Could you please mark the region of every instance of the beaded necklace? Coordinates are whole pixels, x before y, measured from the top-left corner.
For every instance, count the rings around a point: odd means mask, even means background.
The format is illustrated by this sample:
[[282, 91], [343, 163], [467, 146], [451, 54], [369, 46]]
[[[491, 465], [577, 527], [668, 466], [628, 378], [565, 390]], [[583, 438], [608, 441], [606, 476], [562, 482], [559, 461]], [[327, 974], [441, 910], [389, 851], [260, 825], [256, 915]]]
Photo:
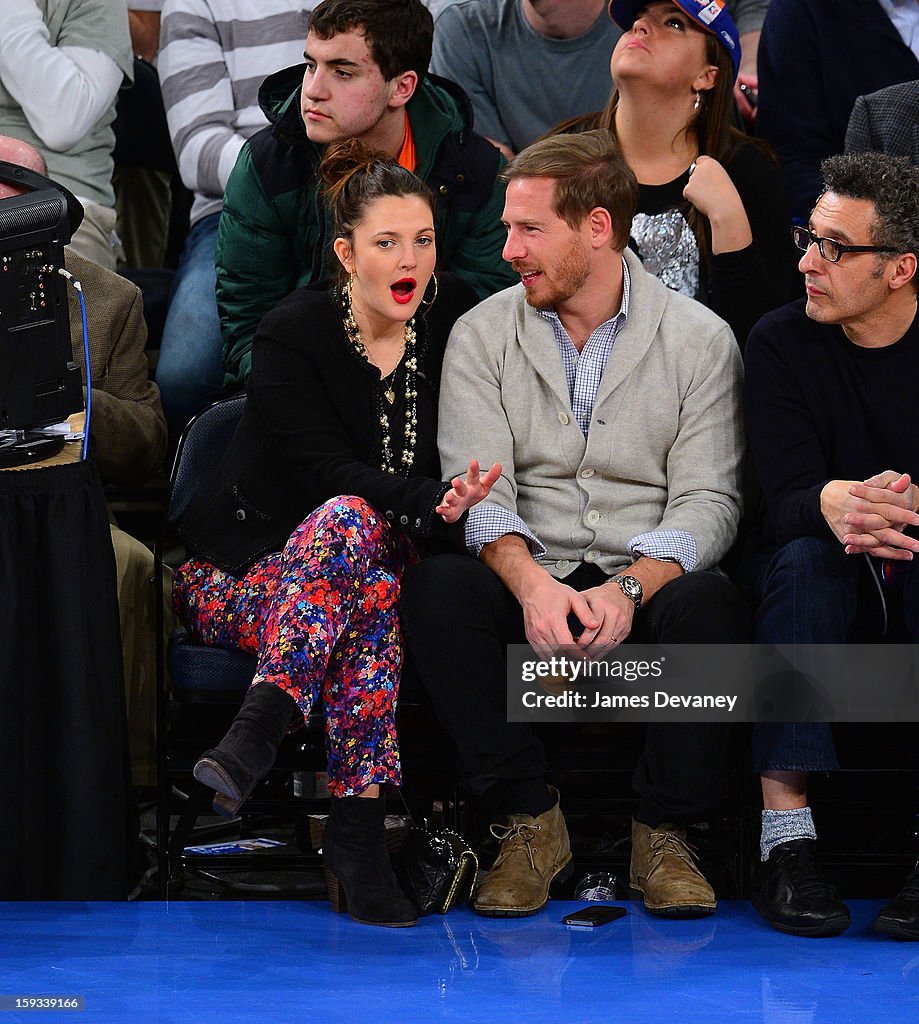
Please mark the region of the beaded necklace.
[[[381, 458], [380, 469], [391, 474], [408, 475], [414, 462], [417, 436], [417, 340], [412, 317], [405, 325], [403, 331], [403, 340], [405, 376], [404, 440], [400, 466], [396, 466], [393, 454], [390, 422], [386, 407], [379, 401], [377, 410], [381, 432]], [[351, 280], [340, 292], [343, 329], [350, 343], [359, 357], [372, 366], [358, 326], [354, 318], [351, 299]], [[391, 406], [395, 400], [394, 383], [399, 364], [385, 379], [381, 378], [380, 391]]]

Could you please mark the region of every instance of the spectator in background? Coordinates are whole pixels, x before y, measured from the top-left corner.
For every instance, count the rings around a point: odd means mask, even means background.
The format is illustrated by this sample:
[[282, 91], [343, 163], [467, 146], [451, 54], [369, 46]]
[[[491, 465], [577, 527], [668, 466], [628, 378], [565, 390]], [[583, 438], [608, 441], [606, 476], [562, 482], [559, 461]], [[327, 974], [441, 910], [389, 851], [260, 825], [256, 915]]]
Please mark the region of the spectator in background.
[[458, 2], [458, 0], [424, 0], [424, 4], [431, 12], [435, 20], [444, 9], [454, 3]]
[[739, 113], [748, 126], [755, 122], [758, 91], [758, 81], [757, 58], [762, 26], [770, 0], [728, 0], [739, 33], [741, 49], [741, 60], [734, 88], [734, 95]]
[[500, 222], [504, 188], [496, 179], [501, 160], [493, 145], [473, 131], [467, 97], [454, 85], [425, 78], [431, 55], [433, 19], [420, 0], [325, 0], [312, 11], [305, 64], [274, 75], [263, 84], [259, 97], [273, 124], [245, 143], [228, 182], [220, 224], [217, 251], [218, 300], [224, 336], [225, 384], [242, 387], [250, 371], [252, 340], [261, 317], [295, 288], [327, 276], [333, 227], [316, 188], [316, 170], [326, 144], [352, 137], [390, 155], [427, 182], [435, 193], [439, 267], [456, 273], [471, 283], [481, 298], [508, 286], [514, 278], [500, 257], [505, 235]]
[[496, 145], [508, 159], [564, 119], [601, 108], [607, 97], [606, 73], [612, 49], [621, 32], [605, 14], [606, 0], [465, 0], [445, 7], [436, 20], [431, 71], [460, 85], [472, 101], [476, 129]]
[[164, 0], [127, 0], [129, 26], [134, 55], [152, 64], [155, 60], [159, 46], [161, 16]]
[[847, 126], [857, 97], [891, 85], [919, 79], [919, 3], [889, 0], [772, 0], [763, 25], [758, 64], [760, 81], [757, 134], [771, 142], [779, 156], [792, 213], [798, 223], [805, 223], [821, 189], [820, 164], [823, 158], [843, 151]]
[[125, 0], [4, 0], [0, 36], [0, 132], [27, 142], [39, 151], [48, 165], [50, 176], [78, 196], [85, 210], [84, 220], [71, 242], [72, 251], [114, 271], [119, 247], [115, 226], [114, 194], [111, 183], [113, 164], [115, 98], [123, 82], [132, 80], [133, 68]]
[[175, 163], [165, 124], [165, 118], [158, 78], [154, 67], [159, 45], [161, 0], [127, 0], [131, 42], [134, 54], [134, 82], [132, 88], [121, 90], [116, 108], [113, 184], [117, 217], [116, 229], [122, 245], [124, 265], [128, 268], [163, 268], [166, 261], [172, 204], [172, 181]]
[[258, 89], [264, 77], [300, 59], [307, 30], [309, 4], [298, 0], [264, 0], [256, 6], [243, 0], [165, 0], [158, 67], [171, 139], [183, 182], [194, 194], [190, 230], [176, 275], [160, 348], [156, 372], [170, 426], [178, 431], [200, 408], [223, 395], [222, 336], [217, 312], [215, 254], [218, 227], [227, 180], [245, 141], [268, 123], [258, 103]]
[[[608, 0], [457, 0], [441, 6], [436, 18], [431, 71], [461, 85], [473, 103], [476, 130], [488, 137], [509, 158], [560, 122], [599, 109], [606, 103], [605, 73], [613, 48], [622, 33], [612, 20], [603, 16]], [[738, 82], [756, 90], [756, 48], [768, 0], [735, 0], [730, 6], [735, 13], [743, 52], [750, 51], [741, 64]], [[753, 111], [742, 93], [737, 92], [742, 112]]]
[[919, 80], [888, 87], [871, 94], [857, 97], [846, 133], [845, 148], [846, 153], [875, 151], [895, 156], [904, 156], [919, 166]]
[[[65, 266], [82, 283], [86, 304], [90, 356], [89, 379], [93, 390], [92, 431], [94, 457], [103, 484], [132, 485], [145, 482], [160, 468], [166, 452], [166, 428], [157, 387], [149, 379], [145, 353], [146, 335], [142, 299], [137, 286], [65, 247]], [[113, 524], [111, 528], [115, 557], [133, 777], [135, 785], [155, 785], [155, 594], [152, 586], [153, 564], [151, 550]], [[47, 176], [45, 161], [33, 146], [14, 138], [0, 136], [0, 159]], [[86, 385], [81, 312], [75, 290], [67, 289], [71, 340], [75, 362], [82, 368]], [[0, 183], [0, 202], [22, 190]]]
[[729, 323], [741, 348], [751, 327], [762, 314], [794, 296], [794, 254], [789, 232], [789, 219], [778, 166], [762, 144], [733, 128], [732, 84], [741, 60], [737, 28], [725, 6], [709, 21], [703, 19], [694, 0], [654, 0], [612, 0], [610, 13], [626, 31], [614, 50], [610, 67], [616, 86], [603, 111], [559, 126], [560, 131], [600, 127], [611, 131], [639, 182], [638, 210], [632, 225], [631, 240], [647, 269], [673, 289], [701, 301]]

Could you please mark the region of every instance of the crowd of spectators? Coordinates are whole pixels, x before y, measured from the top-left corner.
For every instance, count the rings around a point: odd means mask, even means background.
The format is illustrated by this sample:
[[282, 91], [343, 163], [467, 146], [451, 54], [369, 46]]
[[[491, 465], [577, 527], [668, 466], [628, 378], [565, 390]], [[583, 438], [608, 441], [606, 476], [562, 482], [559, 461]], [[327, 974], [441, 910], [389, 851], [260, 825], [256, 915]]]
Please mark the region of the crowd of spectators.
[[[567, 640], [606, 654], [629, 634], [680, 638], [675, 608], [707, 606], [711, 642], [843, 643], [865, 625], [862, 606], [877, 599], [916, 642], [917, 450], [899, 427], [911, 410], [916, 324], [916, 166], [919, 161], [919, 5], [891, 0], [431, 0], [260, 0], [6, 0], [0, 44], [0, 157], [45, 174], [78, 197], [86, 215], [68, 247], [67, 265], [84, 282], [89, 308], [96, 458], [106, 484], [142, 483], [163, 470], [168, 440], [212, 400], [249, 388], [266, 407], [290, 394], [269, 365], [271, 324], [346, 268], [337, 287], [345, 335], [381, 375], [383, 432], [396, 412], [415, 438], [417, 382], [395, 385], [416, 330], [374, 311], [374, 285], [353, 261], [359, 233], [319, 172], [333, 144], [353, 139], [387, 159], [390, 192], [363, 200], [358, 227], [374, 202], [399, 197], [400, 166], [430, 211], [443, 308], [453, 293], [468, 297], [444, 362], [439, 415], [444, 484], [427, 511], [471, 504], [459, 565], [428, 559], [406, 573], [406, 627], [435, 706], [457, 743], [463, 779], [474, 794], [496, 786], [509, 817], [495, 874], [476, 900], [479, 912], [510, 916], [538, 911], [570, 855], [558, 794], [544, 788], [539, 743], [454, 700], [448, 653], [425, 640], [479, 602], [482, 621], [463, 627], [550, 648]], [[775, 928], [815, 936], [845, 929], [849, 914], [820, 879], [805, 774], [837, 766], [828, 726], [790, 733], [791, 726], [754, 730], [764, 805], [758, 909]], [[632, 878], [653, 914], [709, 914], [716, 902], [685, 844], [685, 826], [716, 787], [723, 733], [652, 732], [638, 771]], [[129, 699], [153, 657], [134, 627], [149, 620], [149, 551], [114, 527]], [[648, 432], [629, 430], [629, 457], [600, 456], [610, 367], [635, 349], [635, 363], [622, 378], [653, 407], [628, 406]], [[122, 275], [143, 264], [172, 276], [164, 327], [149, 353], [141, 291]], [[615, 196], [622, 226], [562, 198], [562, 183], [594, 161], [611, 173], [592, 195]], [[915, 875], [877, 928], [900, 937], [919, 937], [919, 884]], [[274, 540], [324, 501], [324, 474], [376, 494], [363, 471], [344, 474], [324, 448], [309, 501]], [[744, 523], [748, 556], [731, 585], [714, 571], [737, 539], [742, 490], [758, 496]], [[387, 290], [423, 318], [429, 278], [406, 264]], [[115, 166], [116, 142], [137, 154], [156, 135], [140, 109], [158, 110], [169, 132], [146, 166]], [[246, 745], [237, 734], [206, 766], [217, 793]], [[277, 438], [320, 445], [321, 429], [283, 427], [300, 409], [274, 409]], [[504, 467], [503, 476], [454, 478], [470, 455]], [[504, 666], [499, 654], [478, 681], [483, 709]], [[143, 108], [125, 102], [133, 81], [152, 89]], [[549, 835], [553, 857], [532, 858], [533, 834]], [[374, 332], [381, 351], [398, 335], [395, 366], [375, 358]], [[309, 316], [328, 331], [325, 300], [312, 298]], [[148, 704], [134, 742], [152, 748]], [[678, 794], [666, 787], [691, 762], [696, 770]], [[394, 466], [388, 432], [381, 472], [412, 477]], [[748, 445], [754, 479], [741, 489], [741, 464]], [[549, 340], [531, 382], [526, 358]], [[237, 805], [252, 787], [226, 782]], [[231, 480], [236, 519], [248, 507]], [[278, 719], [279, 740], [292, 715], [285, 703]], [[650, 344], [661, 366], [638, 363]], [[568, 413], [553, 411], [567, 388]], [[818, 596], [802, 609], [798, 589]]]

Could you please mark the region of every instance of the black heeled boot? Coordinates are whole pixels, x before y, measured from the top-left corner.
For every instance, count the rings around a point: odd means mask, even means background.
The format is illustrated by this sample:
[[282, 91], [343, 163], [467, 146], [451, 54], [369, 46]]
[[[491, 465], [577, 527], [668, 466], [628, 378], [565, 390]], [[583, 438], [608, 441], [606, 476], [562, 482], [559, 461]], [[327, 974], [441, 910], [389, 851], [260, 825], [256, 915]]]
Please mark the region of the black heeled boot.
[[249, 689], [242, 706], [226, 734], [216, 748], [204, 752], [192, 771], [196, 780], [215, 790], [213, 805], [215, 811], [227, 817], [234, 816], [257, 784], [268, 772], [274, 764], [280, 744], [294, 715], [300, 715], [299, 707], [290, 695], [273, 684], [261, 683]]
[[390, 927], [405, 927], [417, 924], [417, 910], [401, 890], [394, 875], [385, 841], [385, 798], [346, 797], [332, 800], [329, 817], [324, 832], [322, 849], [327, 887], [332, 908], [337, 912], [349, 912], [352, 918], [360, 923]]

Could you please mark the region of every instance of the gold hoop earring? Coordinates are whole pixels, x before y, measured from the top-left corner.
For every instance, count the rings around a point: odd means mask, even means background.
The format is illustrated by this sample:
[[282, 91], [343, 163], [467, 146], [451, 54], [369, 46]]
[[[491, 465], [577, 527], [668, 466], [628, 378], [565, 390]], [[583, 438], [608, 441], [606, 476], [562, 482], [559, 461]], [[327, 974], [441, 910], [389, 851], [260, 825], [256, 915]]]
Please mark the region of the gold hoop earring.
[[426, 300], [422, 299], [421, 305], [428, 308], [433, 304], [437, 297], [438, 291], [438, 281], [436, 277], [436, 273], [432, 273], [432, 278], [434, 285], [434, 294], [430, 300]]

